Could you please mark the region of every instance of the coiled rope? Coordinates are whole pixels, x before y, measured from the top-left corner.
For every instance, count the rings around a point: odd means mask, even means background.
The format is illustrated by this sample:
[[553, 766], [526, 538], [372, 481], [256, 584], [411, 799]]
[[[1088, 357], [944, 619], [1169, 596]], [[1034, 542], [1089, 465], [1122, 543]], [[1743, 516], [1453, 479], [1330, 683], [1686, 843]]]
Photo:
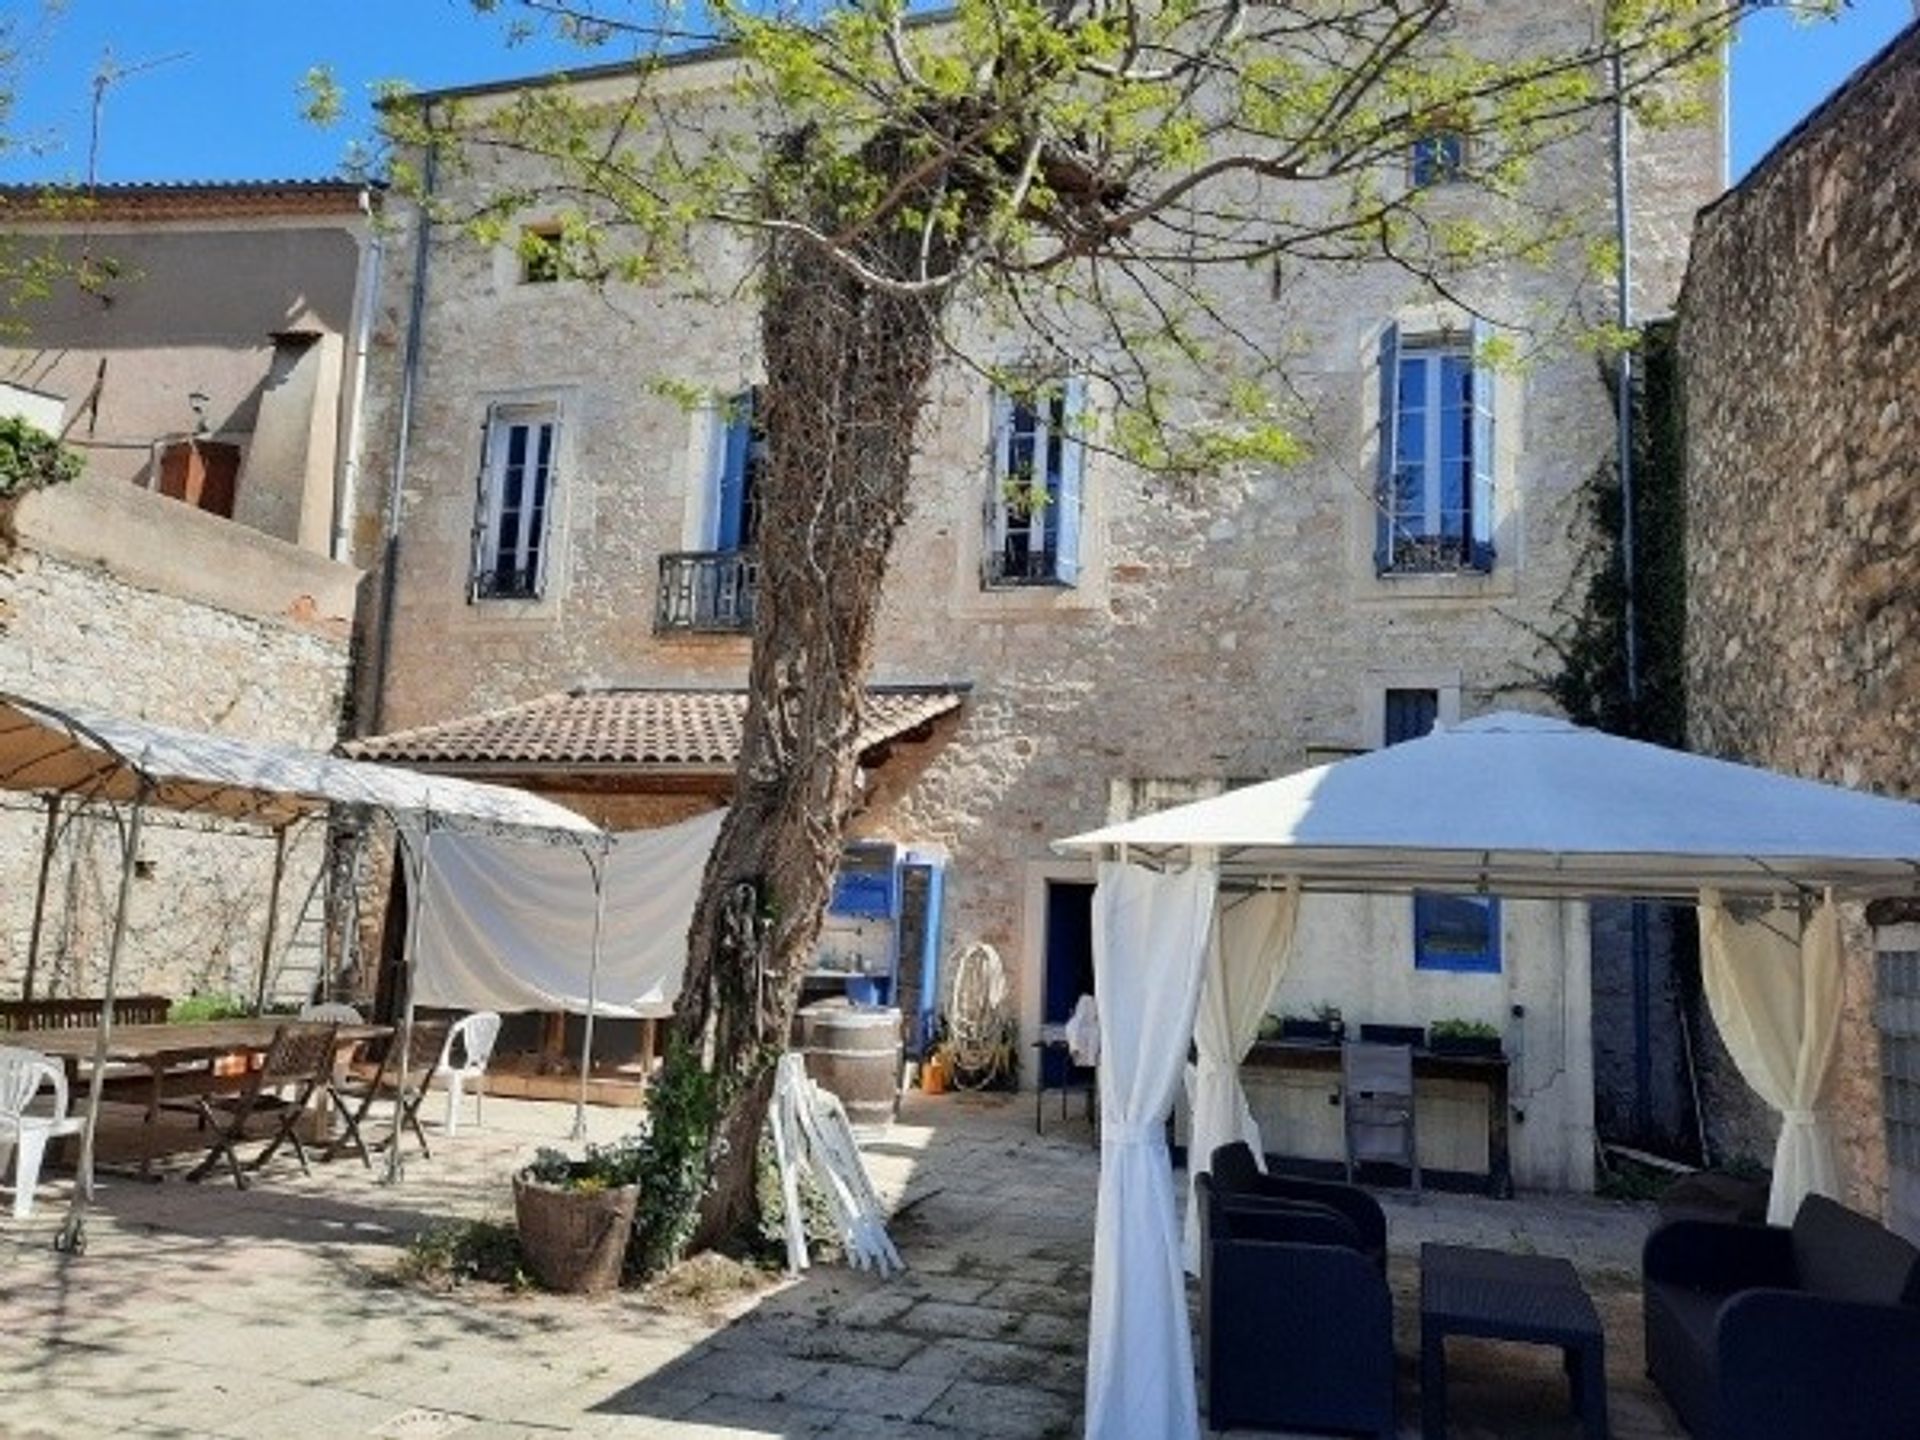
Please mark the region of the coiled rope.
[[956, 962], [947, 1018], [947, 1045], [952, 1059], [954, 1084], [967, 1089], [985, 1089], [1012, 1065], [1008, 1038], [1012, 1022], [1009, 1004], [1009, 983], [1003, 959], [992, 945], [978, 940], [966, 946]]

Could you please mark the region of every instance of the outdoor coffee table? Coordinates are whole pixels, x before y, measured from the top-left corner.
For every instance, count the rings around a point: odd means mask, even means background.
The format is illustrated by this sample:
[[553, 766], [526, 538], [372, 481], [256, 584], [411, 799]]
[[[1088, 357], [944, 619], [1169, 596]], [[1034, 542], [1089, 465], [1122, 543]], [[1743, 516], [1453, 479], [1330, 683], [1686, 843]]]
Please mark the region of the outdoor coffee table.
[[1425, 1243], [1420, 1258], [1421, 1381], [1422, 1431], [1425, 1440], [1444, 1440], [1446, 1420], [1445, 1338], [1458, 1335], [1556, 1346], [1563, 1349], [1574, 1411], [1582, 1418], [1588, 1440], [1605, 1440], [1607, 1430], [1603, 1334], [1596, 1308], [1570, 1263], [1562, 1259]]

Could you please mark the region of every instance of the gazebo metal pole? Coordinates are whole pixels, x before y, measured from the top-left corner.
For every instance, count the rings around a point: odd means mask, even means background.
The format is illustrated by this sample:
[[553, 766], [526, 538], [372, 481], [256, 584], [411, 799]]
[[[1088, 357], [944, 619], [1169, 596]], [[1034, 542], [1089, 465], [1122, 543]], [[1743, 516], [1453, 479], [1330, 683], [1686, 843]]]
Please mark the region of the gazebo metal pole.
[[265, 932], [256, 982], [253, 1012], [256, 1017], [264, 1012], [269, 981], [288, 849], [290, 823], [281, 825], [275, 832], [275, 850], [265, 925]]
[[403, 943], [400, 979], [405, 991], [400, 1038], [399, 1066], [395, 1084], [393, 1126], [384, 1181], [397, 1184], [403, 1177], [402, 1145], [408, 1079], [412, 1058], [410, 1051], [415, 1011], [414, 971], [426, 865], [425, 846], [431, 818], [426, 817], [415, 836], [395, 822], [407, 887], [407, 920]]
[[591, 1058], [597, 1008], [597, 976], [601, 958], [605, 904], [607, 851], [603, 848], [586, 852], [594, 889], [595, 902], [586, 1015], [582, 1048], [580, 1081], [571, 1138], [583, 1140], [587, 1132], [585, 1114], [590, 1076]]
[[118, 973], [123, 952], [141, 827], [150, 787], [144, 776], [139, 783], [123, 835], [123, 853], [113, 929], [108, 950], [100, 1025], [97, 1030], [77, 1180], [66, 1219], [55, 1239], [55, 1249], [79, 1255], [86, 1248], [84, 1213], [93, 1196], [95, 1144], [111, 1035]]
[[43, 933], [50, 868], [57, 847], [60, 795], [54, 794], [46, 797], [47, 815], [43, 838], [23, 981], [22, 998], [30, 1002], [34, 997], [37, 968]]

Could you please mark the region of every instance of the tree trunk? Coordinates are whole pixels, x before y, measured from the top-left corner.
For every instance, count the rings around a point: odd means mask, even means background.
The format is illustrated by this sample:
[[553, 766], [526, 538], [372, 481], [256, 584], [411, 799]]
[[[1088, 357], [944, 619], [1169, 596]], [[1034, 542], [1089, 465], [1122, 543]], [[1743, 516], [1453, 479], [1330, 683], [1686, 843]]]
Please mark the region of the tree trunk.
[[[744, 733], [732, 804], [712, 852], [690, 930], [688, 960], [666, 1066], [711, 1077], [713, 1120], [706, 1147], [708, 1188], [690, 1244], [709, 1247], [757, 1221], [755, 1161], [776, 1061], [788, 1040], [804, 974], [810, 966], [852, 803], [874, 624], [891, 545], [904, 515], [916, 427], [937, 353], [941, 298], [911, 297], [860, 282], [829, 254], [806, 242], [782, 236], [770, 244], [762, 317], [768, 457], [760, 503], [756, 616]], [[863, 260], [896, 275], [910, 260], [901, 237], [863, 251]]]

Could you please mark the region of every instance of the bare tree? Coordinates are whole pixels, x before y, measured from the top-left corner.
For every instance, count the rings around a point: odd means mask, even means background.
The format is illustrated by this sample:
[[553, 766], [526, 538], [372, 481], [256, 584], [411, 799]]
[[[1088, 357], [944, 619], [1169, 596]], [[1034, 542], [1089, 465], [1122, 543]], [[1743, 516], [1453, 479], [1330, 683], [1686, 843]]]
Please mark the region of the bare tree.
[[[639, 50], [619, 89], [558, 79], [478, 102], [391, 103], [386, 114], [403, 189], [431, 149], [445, 177], [443, 211], [496, 242], [529, 204], [563, 216], [558, 233], [521, 238], [569, 273], [618, 283], [685, 283], [697, 237], [718, 227], [754, 238], [768, 436], [749, 705], [732, 806], [706, 871], [669, 1058], [655, 1091], [645, 1259], [655, 1265], [737, 1229], [753, 1212], [752, 1164], [772, 1078], [818, 933], [850, 807], [877, 601], [906, 504], [916, 425], [938, 366], [971, 364], [1004, 384], [1042, 392], [1072, 374], [1099, 383], [1104, 421], [1085, 438], [1166, 476], [1294, 459], [1301, 449], [1280, 355], [1235, 320], [1216, 278], [1225, 267], [1391, 266], [1443, 297], [1476, 267], [1534, 265], [1610, 274], [1602, 175], [1591, 187], [1541, 186], [1542, 165], [1624, 103], [1649, 125], [1692, 114], [1746, 0], [1629, 0], [1548, 6], [1415, 0], [968, 0], [922, 24], [897, 0], [838, 0], [770, 16], [728, 0], [682, 15], [605, 0], [521, 0], [518, 21], [559, 25], [587, 41]], [[1472, 207], [1407, 181], [1414, 151], [1478, 192]], [[1020, 329], [1035, 364], [1013, 367], [966, 336]], [[682, 75], [682, 51], [718, 45], [712, 86], [695, 94]], [[1588, 324], [1599, 314], [1566, 297], [1565, 315]]]

